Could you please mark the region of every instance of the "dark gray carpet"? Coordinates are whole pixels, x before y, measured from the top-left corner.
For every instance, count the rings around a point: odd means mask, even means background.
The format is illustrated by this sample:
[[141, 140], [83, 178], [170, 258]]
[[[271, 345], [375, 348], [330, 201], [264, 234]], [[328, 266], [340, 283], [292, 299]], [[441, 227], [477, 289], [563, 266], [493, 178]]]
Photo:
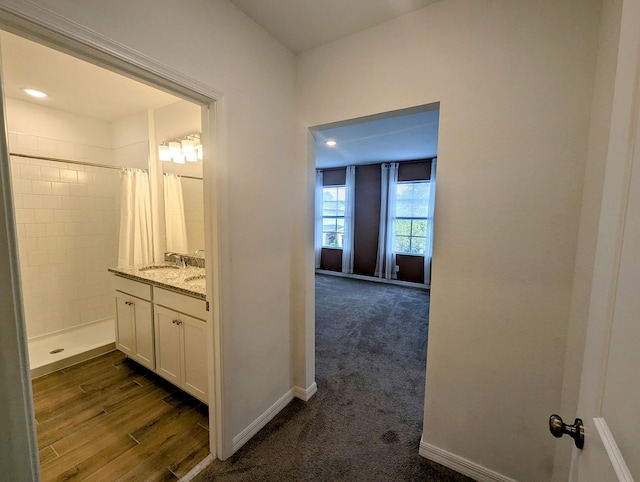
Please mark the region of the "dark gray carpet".
[[225, 462], [215, 461], [194, 480], [237, 481], [464, 481], [472, 480], [418, 456], [422, 425], [428, 322], [429, 294], [422, 290], [316, 274], [316, 377], [318, 392], [308, 403], [294, 400], [247, 444]]

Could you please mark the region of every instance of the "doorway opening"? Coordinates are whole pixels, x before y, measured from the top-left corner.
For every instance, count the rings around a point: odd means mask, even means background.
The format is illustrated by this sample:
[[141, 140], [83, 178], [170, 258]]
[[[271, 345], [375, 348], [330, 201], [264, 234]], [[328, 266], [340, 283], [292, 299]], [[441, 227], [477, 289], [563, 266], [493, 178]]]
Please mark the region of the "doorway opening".
[[359, 433], [381, 433], [380, 444], [393, 444], [406, 441], [409, 447], [420, 439], [423, 415], [432, 245], [433, 236], [439, 107], [437, 103], [408, 109], [311, 128], [315, 144], [316, 173], [315, 250], [315, 314], [316, 379], [319, 392], [324, 389], [357, 422], [353, 425], [332, 428], [344, 432], [343, 437], [356, 445]]
[[[70, 111], [69, 107], [56, 109], [69, 118], [82, 133], [71, 142], [64, 131], [66, 124], [45, 121], [33, 126], [33, 132], [10, 128], [13, 122], [27, 121], [35, 110], [40, 110], [40, 121], [51, 115], [53, 106], [37, 107], [20, 99], [2, 98], [0, 106], [4, 112], [10, 111], [9, 125], [10, 137], [2, 147], [4, 164], [20, 164], [14, 171], [14, 197], [8, 207], [18, 219], [17, 238], [30, 239], [25, 243], [36, 250], [23, 253], [23, 243], [19, 243], [20, 258], [30, 275], [22, 274], [23, 286], [12, 286], [15, 293], [27, 293], [26, 282], [36, 288], [52, 282], [39, 279], [42, 270], [50, 275], [63, 271], [79, 261], [72, 251], [82, 250], [95, 266], [91, 251], [99, 258], [107, 248], [113, 249], [112, 232], [107, 233], [106, 226], [114, 216], [113, 193], [106, 188], [118, 183], [119, 172], [123, 166], [149, 171], [151, 177], [150, 188], [159, 193], [164, 173], [172, 172], [157, 163], [145, 166], [126, 166], [129, 161], [145, 150], [144, 160], [157, 158], [157, 144], [190, 134], [192, 130], [197, 130], [203, 144], [204, 160], [200, 162], [200, 175], [182, 174], [183, 179], [200, 182], [199, 191], [188, 198], [200, 198], [200, 228], [196, 229], [202, 237], [193, 251], [198, 251], [209, 259], [215, 259], [216, 227], [210, 220], [216, 205], [212, 162], [216, 128], [215, 107], [220, 95], [192, 85], [189, 79], [167, 80], [176, 76], [150, 65], [151, 61], [134, 62], [116, 49], [107, 49], [78, 34], [79, 41], [36, 25], [25, 26], [24, 21], [8, 17], [3, 19], [3, 43], [34, 41], [35, 50], [51, 46], [60, 55], [61, 50], [71, 55], [74, 61], [90, 62], [92, 68], [106, 69], [113, 76], [122, 78], [124, 82], [140, 83], [139, 88], [156, 91], [149, 106], [140, 106], [142, 114], [135, 119], [126, 118], [120, 125], [106, 127], [98, 122], [78, 122], [78, 114]], [[208, 374], [209, 396], [208, 414], [210, 431], [207, 435], [209, 452], [216, 454], [220, 438], [220, 425], [216, 421], [220, 393], [216, 388], [213, 374], [216, 363], [214, 356], [214, 333], [218, 333], [219, 315], [208, 311], [206, 362]], [[180, 109], [185, 107], [199, 128], [169, 134], [175, 126], [162, 125], [162, 110]], [[156, 255], [166, 252], [166, 237], [162, 229], [164, 217], [156, 211], [163, 206], [159, 201], [155, 206], [154, 234], [159, 233], [153, 247]], [[56, 207], [45, 203], [45, 196], [50, 196], [62, 211], [88, 211], [88, 206], [110, 212], [107, 217], [88, 212], [81, 213], [81, 219], [64, 219], [64, 213], [56, 220]], [[91, 142], [85, 142], [79, 137], [99, 139], [110, 135], [119, 136], [121, 152], [111, 156], [117, 149], [101, 149]], [[216, 268], [206, 262], [207, 286], [207, 298], [215, 308], [215, 294], [210, 285], [218, 285]], [[49, 249], [69, 241], [72, 236], [81, 238], [92, 246], [62, 248], [65, 253], [50, 254]], [[83, 302], [87, 316], [99, 316], [106, 303], [95, 307]], [[143, 140], [131, 134], [144, 123], [149, 137]], [[17, 315], [18, 331], [29, 332], [30, 327]], [[26, 362], [20, 368], [26, 383], [28, 374]], [[89, 354], [95, 355], [109, 345], [108, 341]], [[84, 283], [79, 291], [95, 283], [89, 282], [82, 275]], [[107, 256], [109, 266], [116, 266], [117, 260]], [[68, 102], [91, 103], [76, 97]], [[98, 191], [102, 192], [101, 200], [91, 197]], [[40, 66], [33, 61], [29, 67], [35, 70]], [[72, 190], [81, 199], [70, 199]], [[89, 298], [107, 296], [88, 293]], [[48, 135], [57, 128], [60, 135]], [[120, 164], [114, 158], [119, 156], [124, 160]], [[50, 225], [42, 227], [36, 219]], [[17, 259], [17, 253], [10, 253], [12, 258]], [[4, 71], [5, 81], [11, 77]], [[77, 312], [80, 322], [85, 319]], [[15, 155], [9, 160], [9, 151]]]

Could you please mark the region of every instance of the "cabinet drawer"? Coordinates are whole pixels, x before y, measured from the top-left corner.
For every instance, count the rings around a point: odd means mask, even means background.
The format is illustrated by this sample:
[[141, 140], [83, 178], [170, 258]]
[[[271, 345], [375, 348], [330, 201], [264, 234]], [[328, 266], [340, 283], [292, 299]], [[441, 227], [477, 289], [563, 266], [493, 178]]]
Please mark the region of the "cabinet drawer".
[[160, 288], [154, 286], [154, 303], [194, 317], [203, 320], [207, 320], [206, 308], [206, 304], [205, 300], [195, 298]]
[[139, 282], [126, 278], [115, 276], [115, 289], [122, 292], [127, 293], [133, 296], [147, 300], [151, 301], [151, 285]]

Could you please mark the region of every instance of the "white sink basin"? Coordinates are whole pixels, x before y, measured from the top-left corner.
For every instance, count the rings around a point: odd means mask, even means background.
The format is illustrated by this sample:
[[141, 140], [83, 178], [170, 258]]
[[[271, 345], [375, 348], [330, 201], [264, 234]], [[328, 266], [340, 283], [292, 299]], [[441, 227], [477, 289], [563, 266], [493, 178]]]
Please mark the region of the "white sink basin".
[[184, 279], [184, 282], [190, 285], [199, 286], [206, 286], [206, 276], [204, 275], [197, 275], [199, 276], [195, 276], [189, 277]]

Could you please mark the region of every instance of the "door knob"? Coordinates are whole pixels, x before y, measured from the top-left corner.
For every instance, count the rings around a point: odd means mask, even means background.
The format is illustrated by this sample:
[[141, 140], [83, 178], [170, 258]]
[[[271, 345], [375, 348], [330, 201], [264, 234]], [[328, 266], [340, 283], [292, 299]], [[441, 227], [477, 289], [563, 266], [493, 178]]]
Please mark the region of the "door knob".
[[582, 421], [580, 418], [576, 418], [573, 425], [569, 425], [565, 424], [560, 416], [556, 414], [552, 414], [549, 420], [549, 428], [552, 435], [557, 438], [561, 438], [565, 434], [569, 435], [570, 437], [574, 439], [575, 446], [579, 449], [583, 449], [584, 445], [584, 426]]

